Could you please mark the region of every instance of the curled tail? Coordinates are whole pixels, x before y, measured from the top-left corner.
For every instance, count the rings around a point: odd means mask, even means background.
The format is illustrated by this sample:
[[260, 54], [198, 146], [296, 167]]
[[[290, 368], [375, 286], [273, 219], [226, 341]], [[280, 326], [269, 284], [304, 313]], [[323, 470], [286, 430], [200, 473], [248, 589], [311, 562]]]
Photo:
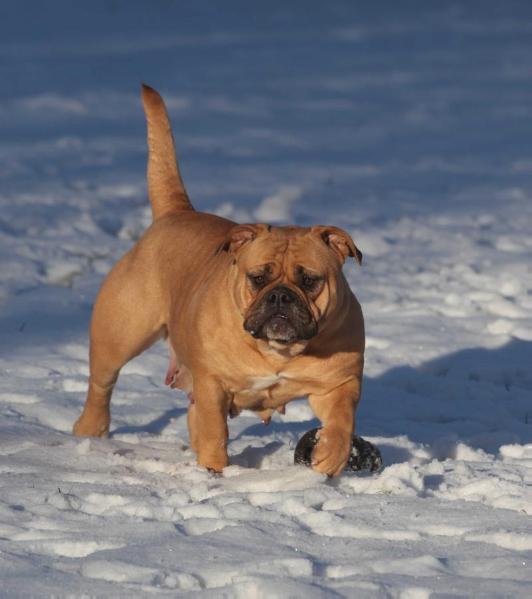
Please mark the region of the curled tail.
[[147, 122], [147, 139], [149, 152], [147, 173], [148, 185], [148, 191], [152, 207], [153, 221], [168, 214], [188, 210], [194, 210], [184, 186], [177, 162], [172, 131], [164, 101], [158, 92], [152, 88], [142, 84], [142, 99]]

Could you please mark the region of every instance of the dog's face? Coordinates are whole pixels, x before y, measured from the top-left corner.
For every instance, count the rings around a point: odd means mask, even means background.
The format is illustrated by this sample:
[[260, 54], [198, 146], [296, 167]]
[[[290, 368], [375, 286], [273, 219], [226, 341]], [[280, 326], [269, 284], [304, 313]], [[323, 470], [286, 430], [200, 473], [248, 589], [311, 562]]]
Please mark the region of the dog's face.
[[342, 300], [346, 284], [340, 269], [348, 256], [354, 256], [360, 263], [362, 255], [349, 235], [338, 228], [321, 226], [309, 228], [293, 227], [272, 227], [260, 225], [239, 225], [232, 230], [222, 249], [233, 255], [232, 278], [234, 298], [242, 316], [244, 329], [255, 338], [264, 340], [276, 347], [284, 347], [304, 343], [316, 336], [324, 322]]

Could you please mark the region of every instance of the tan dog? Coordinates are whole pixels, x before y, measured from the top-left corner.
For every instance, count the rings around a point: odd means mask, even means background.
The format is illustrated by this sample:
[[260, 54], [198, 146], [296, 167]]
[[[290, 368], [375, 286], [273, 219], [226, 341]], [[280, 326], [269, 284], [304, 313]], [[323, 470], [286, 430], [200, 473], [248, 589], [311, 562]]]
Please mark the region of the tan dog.
[[273, 227], [263, 224], [238, 225], [220, 217], [195, 211], [190, 203], [177, 166], [171, 129], [163, 99], [154, 89], [143, 86], [143, 100], [148, 126], [148, 186], [154, 222], [135, 246], [114, 266], [103, 284], [95, 304], [91, 326], [89, 390], [84, 410], [74, 427], [75, 435], [106, 436], [109, 430], [111, 393], [122, 366], [161, 338], [169, 339], [170, 359], [167, 383], [193, 394], [188, 417], [191, 444], [200, 465], [219, 472], [227, 465], [227, 417], [245, 409], [255, 410], [265, 421], [292, 399], [306, 395], [323, 428], [311, 459], [314, 470], [334, 476], [342, 471], [350, 454], [355, 412], [360, 397], [364, 347], [364, 327], [361, 309], [341, 271], [347, 256], [363, 257], [348, 234], [335, 227]]

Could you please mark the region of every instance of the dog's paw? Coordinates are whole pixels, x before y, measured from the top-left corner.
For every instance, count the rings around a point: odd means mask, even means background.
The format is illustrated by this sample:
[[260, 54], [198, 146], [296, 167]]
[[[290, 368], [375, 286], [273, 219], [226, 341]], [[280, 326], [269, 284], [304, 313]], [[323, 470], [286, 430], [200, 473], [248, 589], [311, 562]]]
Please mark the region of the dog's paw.
[[228, 458], [227, 453], [214, 455], [212, 454], [202, 454], [200, 453], [197, 458], [197, 463], [211, 472], [216, 473], [221, 473], [228, 464]]
[[95, 414], [88, 415], [84, 412], [73, 426], [73, 434], [76, 436], [107, 437], [109, 433], [110, 417], [108, 410], [103, 410]]
[[338, 429], [325, 427], [319, 431], [319, 436], [318, 441], [312, 452], [311, 461], [312, 468], [316, 471], [329, 476], [335, 476], [339, 475], [347, 464], [350, 454], [352, 446], [352, 436], [347, 432]]

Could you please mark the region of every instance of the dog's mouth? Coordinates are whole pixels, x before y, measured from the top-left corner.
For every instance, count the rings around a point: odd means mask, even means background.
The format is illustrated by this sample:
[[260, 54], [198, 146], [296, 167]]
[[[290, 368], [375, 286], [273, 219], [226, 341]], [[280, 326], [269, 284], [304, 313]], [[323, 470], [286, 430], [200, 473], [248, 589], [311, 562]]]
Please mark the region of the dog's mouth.
[[278, 313], [272, 315], [260, 324], [254, 323], [253, 325], [246, 321], [244, 327], [253, 337], [270, 341], [274, 341], [283, 345], [287, 345], [296, 342], [299, 337], [295, 326], [290, 321], [286, 314]]
[[284, 345], [292, 343], [298, 340], [298, 334], [294, 325], [290, 321], [286, 314], [279, 313], [271, 316], [263, 325], [263, 333], [266, 338], [271, 341], [275, 341]]
[[294, 296], [290, 296], [290, 300], [283, 305], [274, 304], [268, 297], [258, 303], [250, 312], [244, 321], [244, 329], [255, 338], [277, 343], [281, 345], [289, 345], [299, 341], [308, 340], [317, 334], [317, 325], [312, 315], [303, 302]]

